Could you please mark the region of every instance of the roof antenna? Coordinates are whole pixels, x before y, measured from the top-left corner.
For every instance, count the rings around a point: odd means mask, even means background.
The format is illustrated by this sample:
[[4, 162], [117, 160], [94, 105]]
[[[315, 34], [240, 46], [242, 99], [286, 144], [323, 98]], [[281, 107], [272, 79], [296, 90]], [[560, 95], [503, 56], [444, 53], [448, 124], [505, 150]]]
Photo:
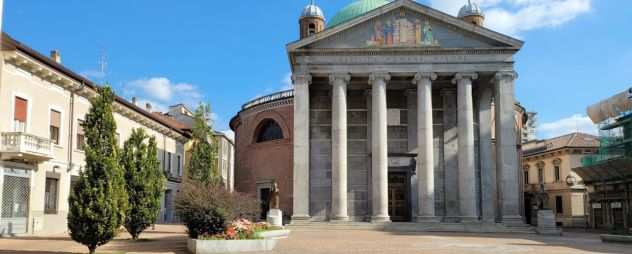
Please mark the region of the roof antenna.
[[104, 77], [106, 75], [107, 69], [108, 64], [107, 61], [105, 50], [102, 50], [101, 55], [99, 59], [98, 64], [100, 74]]

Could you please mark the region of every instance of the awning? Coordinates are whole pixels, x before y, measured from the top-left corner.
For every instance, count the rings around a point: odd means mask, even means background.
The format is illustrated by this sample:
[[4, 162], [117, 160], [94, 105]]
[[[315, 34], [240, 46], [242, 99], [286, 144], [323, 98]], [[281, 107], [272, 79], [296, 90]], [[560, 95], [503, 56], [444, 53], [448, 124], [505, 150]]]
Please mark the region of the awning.
[[585, 184], [589, 184], [598, 182], [619, 181], [632, 180], [632, 158], [619, 158], [601, 162], [592, 166], [576, 168], [572, 170], [579, 175], [583, 180]]

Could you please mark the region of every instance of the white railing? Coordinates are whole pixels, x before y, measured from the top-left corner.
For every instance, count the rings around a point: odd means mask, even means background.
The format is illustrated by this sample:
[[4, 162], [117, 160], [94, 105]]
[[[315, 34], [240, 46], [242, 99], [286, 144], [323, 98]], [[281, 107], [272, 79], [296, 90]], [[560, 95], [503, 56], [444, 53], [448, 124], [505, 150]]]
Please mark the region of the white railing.
[[266, 96], [260, 97], [246, 103], [242, 106], [242, 110], [248, 109], [256, 106], [270, 102], [279, 100], [293, 97], [294, 95], [294, 90], [285, 90], [287, 91], [283, 91], [272, 94]]
[[1, 137], [2, 139], [0, 148], [0, 152], [5, 153], [21, 153], [25, 154], [45, 157], [52, 158], [53, 154], [52, 145], [52, 141], [48, 139], [25, 133], [21, 132], [8, 132], [6, 133], [2, 133]]

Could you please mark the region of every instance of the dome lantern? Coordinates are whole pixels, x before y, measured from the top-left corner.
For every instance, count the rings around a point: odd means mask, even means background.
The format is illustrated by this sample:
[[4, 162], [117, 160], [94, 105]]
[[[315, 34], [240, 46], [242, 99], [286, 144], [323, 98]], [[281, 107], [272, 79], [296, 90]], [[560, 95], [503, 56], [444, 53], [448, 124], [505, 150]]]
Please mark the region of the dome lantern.
[[305, 38], [322, 31], [325, 27], [325, 18], [321, 8], [314, 3], [314, 0], [311, 0], [309, 4], [305, 6], [301, 14], [299, 21], [300, 27], [300, 31], [301, 39]]
[[458, 18], [463, 20], [469, 23], [480, 26], [483, 26], [484, 21], [485, 17], [481, 9], [478, 4], [474, 3], [473, 4], [471, 0], [468, 0], [468, 3], [461, 8], [458, 14]]

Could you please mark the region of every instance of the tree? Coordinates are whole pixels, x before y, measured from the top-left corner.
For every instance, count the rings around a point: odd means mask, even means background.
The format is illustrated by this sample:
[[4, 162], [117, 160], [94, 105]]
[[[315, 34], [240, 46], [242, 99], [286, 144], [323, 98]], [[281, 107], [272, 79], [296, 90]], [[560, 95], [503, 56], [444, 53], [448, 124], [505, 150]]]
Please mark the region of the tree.
[[192, 133], [193, 139], [193, 143], [191, 151], [191, 157], [186, 175], [188, 179], [214, 184], [221, 184], [221, 179], [217, 162], [217, 155], [218, 151], [217, 142], [213, 136], [212, 127], [212, 122], [210, 118], [211, 113], [210, 106], [202, 103], [196, 110], [194, 116]]
[[97, 247], [105, 244], [115, 237], [124, 220], [127, 208], [127, 196], [124, 189], [124, 181], [122, 171], [119, 166], [119, 159], [115, 133], [116, 125], [112, 112], [112, 105], [115, 95], [109, 86], [98, 88], [99, 95], [91, 100], [92, 105], [82, 125], [86, 137], [85, 154], [85, 166], [78, 180], [70, 194], [69, 201], [68, 225], [72, 239], [88, 247], [90, 253], [94, 253]]
[[157, 157], [157, 147], [155, 137], [149, 137], [141, 128], [133, 130], [129, 139], [125, 142], [123, 151], [121, 155], [121, 165], [124, 171], [125, 185], [128, 197], [129, 208], [125, 220], [124, 226], [131, 235], [134, 240], [138, 239], [140, 233], [154, 223], [158, 217], [160, 210], [160, 205], [161, 195], [164, 188], [165, 177], [159, 168], [159, 161]]

